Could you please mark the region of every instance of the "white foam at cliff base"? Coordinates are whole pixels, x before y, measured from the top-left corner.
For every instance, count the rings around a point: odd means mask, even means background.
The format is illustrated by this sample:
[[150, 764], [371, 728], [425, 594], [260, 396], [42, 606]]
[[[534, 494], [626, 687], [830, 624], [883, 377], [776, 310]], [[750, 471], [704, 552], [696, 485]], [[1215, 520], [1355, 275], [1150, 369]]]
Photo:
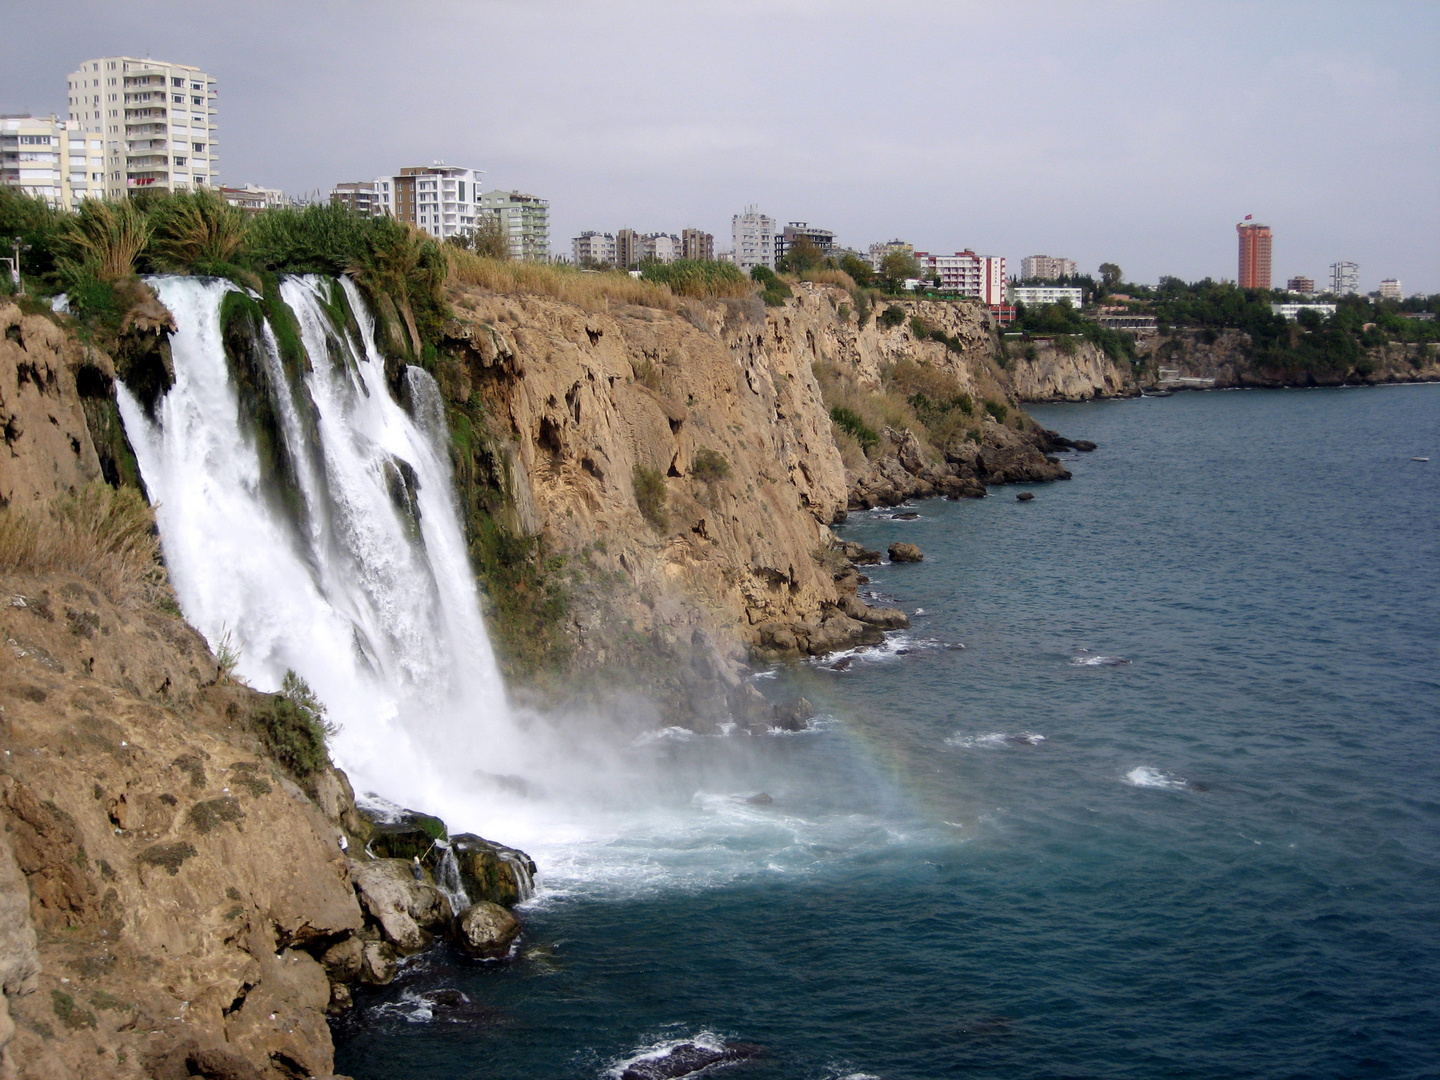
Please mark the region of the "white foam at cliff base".
[[1031, 732], [1011, 733], [996, 732], [982, 735], [962, 735], [958, 733], [944, 740], [946, 745], [964, 749], [989, 748], [1002, 748], [1006, 746], [1020, 745], [1037, 746], [1046, 741], [1046, 736]]

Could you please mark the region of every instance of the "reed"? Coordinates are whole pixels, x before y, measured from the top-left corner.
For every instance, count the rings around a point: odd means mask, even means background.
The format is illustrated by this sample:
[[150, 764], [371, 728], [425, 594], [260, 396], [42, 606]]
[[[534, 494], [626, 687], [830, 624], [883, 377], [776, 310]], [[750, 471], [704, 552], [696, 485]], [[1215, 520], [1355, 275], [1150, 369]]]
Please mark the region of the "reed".
[[121, 602], [164, 578], [153, 515], [143, 496], [133, 488], [114, 489], [97, 480], [72, 495], [62, 497], [43, 510], [27, 510], [11, 506], [0, 509], [0, 573], [77, 573], [103, 590], [114, 602]]
[[185, 271], [202, 270], [214, 265], [234, 263], [245, 242], [252, 220], [246, 212], [225, 202], [217, 193], [208, 189], [185, 193], [177, 193], [157, 202], [150, 218], [154, 225], [151, 251], [156, 261], [167, 268]]
[[569, 266], [495, 259], [459, 249], [447, 250], [449, 258], [449, 279], [452, 284], [472, 286], [503, 294], [525, 294], [550, 296], [590, 311], [603, 311], [615, 304], [628, 304], [672, 311], [678, 307], [677, 298], [668, 286], [635, 278], [622, 271], [583, 271]]
[[65, 262], [76, 268], [81, 268], [102, 281], [114, 281], [134, 274], [136, 261], [149, 243], [153, 228], [148, 215], [131, 200], [113, 202], [95, 199], [83, 201], [76, 216], [65, 233], [63, 245], [66, 250]]

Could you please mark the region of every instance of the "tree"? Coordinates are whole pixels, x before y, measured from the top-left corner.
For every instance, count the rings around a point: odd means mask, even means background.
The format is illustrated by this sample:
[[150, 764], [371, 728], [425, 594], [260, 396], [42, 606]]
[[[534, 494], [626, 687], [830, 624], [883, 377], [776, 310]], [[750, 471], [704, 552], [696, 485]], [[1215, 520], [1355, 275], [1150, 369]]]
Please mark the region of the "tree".
[[868, 287], [873, 282], [874, 272], [870, 264], [853, 252], [848, 252], [841, 258], [840, 269], [848, 273], [859, 287]]
[[802, 273], [820, 266], [824, 261], [824, 254], [820, 247], [807, 237], [801, 236], [791, 243], [777, 268], [782, 272]]
[[920, 274], [920, 264], [913, 255], [900, 251], [888, 253], [882, 260], [879, 274], [888, 292], [895, 292], [902, 288], [905, 280], [918, 278]]
[[508, 260], [511, 256], [509, 240], [504, 231], [499, 215], [493, 212], [480, 217], [472, 231], [467, 234], [461, 234], [448, 238], [446, 242], [473, 252], [481, 256], [499, 260]]
[[1113, 289], [1123, 281], [1123, 271], [1119, 265], [1111, 262], [1105, 262], [1100, 265], [1099, 270], [1103, 284], [1108, 289]]

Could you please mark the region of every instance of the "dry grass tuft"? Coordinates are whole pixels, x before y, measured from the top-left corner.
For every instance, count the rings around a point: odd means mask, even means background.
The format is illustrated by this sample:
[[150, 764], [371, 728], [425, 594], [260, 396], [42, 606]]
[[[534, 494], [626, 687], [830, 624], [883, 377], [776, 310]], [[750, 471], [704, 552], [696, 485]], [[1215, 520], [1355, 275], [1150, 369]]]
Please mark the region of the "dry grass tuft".
[[103, 590], [113, 601], [120, 602], [163, 581], [164, 574], [152, 511], [138, 491], [131, 488], [114, 489], [97, 480], [73, 495], [62, 498], [45, 510], [26, 511], [12, 507], [0, 508], [0, 573], [75, 572]]
[[114, 202], [96, 199], [83, 200], [77, 215], [68, 223], [66, 242], [71, 254], [71, 262], [86, 269], [103, 281], [113, 281], [133, 274], [136, 260], [149, 242], [153, 228], [146, 214], [129, 199]]
[[628, 304], [673, 311], [678, 307], [677, 299], [668, 287], [634, 278], [622, 271], [583, 271], [568, 266], [493, 259], [463, 250], [449, 250], [449, 280], [454, 284], [475, 286], [502, 294], [530, 294], [547, 295], [590, 311], [605, 311], [615, 304]]
[[821, 267], [804, 271], [798, 276], [801, 281], [840, 287], [853, 293], [857, 288], [857, 284], [847, 272], [838, 269]]

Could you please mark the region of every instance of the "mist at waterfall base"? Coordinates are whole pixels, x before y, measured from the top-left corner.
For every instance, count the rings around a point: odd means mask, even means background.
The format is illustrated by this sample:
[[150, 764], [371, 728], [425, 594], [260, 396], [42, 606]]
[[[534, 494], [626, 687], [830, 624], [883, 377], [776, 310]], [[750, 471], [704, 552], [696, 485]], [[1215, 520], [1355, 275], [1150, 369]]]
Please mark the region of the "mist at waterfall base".
[[[1017, 504], [1009, 487], [980, 502], [918, 504], [919, 520], [857, 514], [841, 531], [873, 548], [912, 539], [927, 561], [870, 569], [879, 597], [917, 614], [883, 649], [762, 674], [756, 684], [774, 698], [803, 693], [822, 707], [814, 731], [765, 737], [699, 734], [530, 716], [508, 708], [477, 617], [454, 516], [438, 428], [422, 372], [406, 373], [408, 411], [388, 397], [358, 295], [349, 294], [362, 330], [345, 363], [307, 377], [323, 453], [305, 464], [321, 514], [276, 515], [240, 431], [217, 337], [220, 285], [161, 278], [157, 288], [177, 318], [176, 383], [151, 422], [132, 400], [122, 402], [186, 613], [214, 643], [227, 631], [243, 644], [241, 674], [268, 690], [293, 666], [346, 726], [334, 749], [359, 786], [533, 853], [542, 872], [518, 959], [475, 966], [443, 946], [407, 961], [395, 985], [363, 992], [337, 1027], [337, 1069], [358, 1079], [600, 1077], [676, 1042], [733, 1040], [764, 1045], [767, 1056], [732, 1071], [753, 1077], [1423, 1076], [1440, 1046], [1440, 888], [1435, 629], [1440, 620], [1437, 474], [1411, 456], [1437, 456], [1440, 387], [1212, 394], [1032, 410], [1044, 424], [1102, 446], [1069, 462], [1077, 477]], [[301, 319], [311, 357], [326, 355], [320, 281], [290, 280], [284, 294]], [[421, 507], [418, 539], [395, 511], [392, 458], [412, 466]]]

